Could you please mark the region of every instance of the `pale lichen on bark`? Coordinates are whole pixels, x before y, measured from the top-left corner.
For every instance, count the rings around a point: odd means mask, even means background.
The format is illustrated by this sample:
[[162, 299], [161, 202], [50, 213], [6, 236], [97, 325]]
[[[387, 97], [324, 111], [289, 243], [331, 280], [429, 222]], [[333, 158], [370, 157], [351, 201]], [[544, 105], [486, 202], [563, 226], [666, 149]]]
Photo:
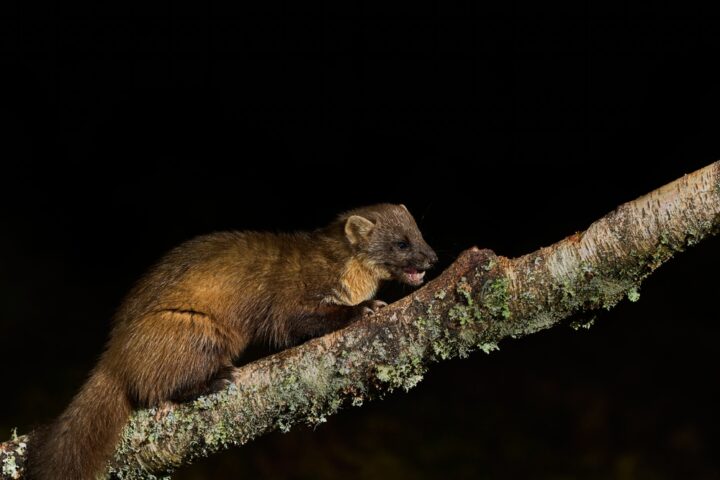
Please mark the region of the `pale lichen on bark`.
[[[476, 349], [491, 353], [502, 338], [523, 336], [551, 326], [581, 310], [608, 309], [625, 297], [636, 302], [641, 281], [676, 253], [716, 232], [720, 223], [720, 161], [620, 207], [591, 225], [586, 231], [571, 236], [551, 246], [516, 259], [503, 258], [488, 250], [469, 249], [435, 280], [413, 294], [389, 306], [374, 317], [361, 320], [347, 328], [242, 367], [234, 373], [234, 382], [226, 391], [158, 412], [154, 408], [135, 412], [123, 433], [123, 438], [107, 471], [111, 478], [161, 478], [176, 467], [232, 445], [240, 445], [272, 430], [287, 431], [294, 423], [319, 424], [346, 405], [358, 406], [395, 389], [410, 389], [420, 382], [429, 363], [454, 357], [464, 357]], [[32, 449], [32, 439], [25, 436], [0, 444], [1, 478], [21, 478], [26, 445]]]

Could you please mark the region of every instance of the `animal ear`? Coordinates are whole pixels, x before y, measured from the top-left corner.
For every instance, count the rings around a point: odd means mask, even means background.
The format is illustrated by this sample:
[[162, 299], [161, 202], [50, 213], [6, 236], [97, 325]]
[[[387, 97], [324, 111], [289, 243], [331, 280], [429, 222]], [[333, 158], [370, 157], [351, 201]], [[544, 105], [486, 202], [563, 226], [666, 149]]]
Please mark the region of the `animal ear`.
[[369, 235], [374, 227], [374, 225], [370, 220], [358, 215], [352, 215], [346, 221], [344, 230], [347, 237], [351, 244], [355, 244], [364, 239]]
[[403, 204], [399, 204], [400, 208], [401, 207], [409, 213], [409, 211], [405, 205]]

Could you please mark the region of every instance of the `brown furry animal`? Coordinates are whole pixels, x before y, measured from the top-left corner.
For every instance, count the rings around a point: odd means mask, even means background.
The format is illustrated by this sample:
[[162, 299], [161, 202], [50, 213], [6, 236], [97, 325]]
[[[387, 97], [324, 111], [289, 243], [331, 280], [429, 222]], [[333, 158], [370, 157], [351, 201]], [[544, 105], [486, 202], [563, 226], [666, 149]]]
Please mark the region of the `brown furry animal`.
[[393, 279], [413, 285], [422, 284], [424, 272], [438, 260], [433, 250], [426, 244], [410, 212], [402, 205], [381, 204], [346, 212], [326, 227], [310, 233], [278, 234], [247, 232], [216, 233], [191, 240], [170, 252], [133, 288], [115, 316], [115, 324], [106, 349], [84, 386], [57, 420], [34, 435], [28, 462], [28, 478], [40, 480], [90, 480], [100, 473], [113, 452], [125, 423], [134, 406], [151, 406], [167, 400], [187, 398], [204, 392], [231, 370], [233, 361], [254, 341], [269, 341], [281, 348], [343, 327], [369, 307], [374, 310], [383, 302], [372, 301], [381, 280]]

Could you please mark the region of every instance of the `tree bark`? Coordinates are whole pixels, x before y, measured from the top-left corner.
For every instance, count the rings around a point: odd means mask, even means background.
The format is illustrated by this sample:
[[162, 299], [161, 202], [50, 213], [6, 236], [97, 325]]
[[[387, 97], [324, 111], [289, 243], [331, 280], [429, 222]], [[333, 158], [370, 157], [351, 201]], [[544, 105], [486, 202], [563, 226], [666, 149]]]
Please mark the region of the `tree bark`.
[[[397, 388], [408, 390], [420, 382], [429, 363], [454, 357], [464, 357], [474, 350], [493, 351], [502, 338], [523, 336], [552, 326], [577, 312], [612, 307], [624, 297], [636, 302], [642, 280], [678, 252], [717, 232], [720, 222], [720, 162], [716, 162], [622, 206], [591, 225], [586, 231], [570, 236], [553, 245], [515, 259], [498, 256], [491, 251], [470, 248], [438, 277], [412, 294], [349, 327], [239, 368], [234, 373], [234, 383], [225, 391], [159, 411], [153, 408], [134, 412], [107, 471], [107, 477], [129, 479], [162, 477], [178, 466], [233, 445], [240, 445], [276, 429], [287, 431], [294, 423], [319, 424], [344, 406], [358, 406]], [[32, 436], [24, 435], [0, 444], [1, 479], [21, 479], [27, 448], [32, 448]]]

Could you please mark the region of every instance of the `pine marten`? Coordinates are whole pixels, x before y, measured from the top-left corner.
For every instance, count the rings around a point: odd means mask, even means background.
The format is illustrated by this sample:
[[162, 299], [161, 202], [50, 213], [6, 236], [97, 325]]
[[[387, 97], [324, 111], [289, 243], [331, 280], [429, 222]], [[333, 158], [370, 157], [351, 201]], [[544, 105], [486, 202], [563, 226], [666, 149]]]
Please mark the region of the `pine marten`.
[[102, 471], [113, 452], [132, 409], [199, 395], [232, 370], [232, 363], [251, 343], [265, 341], [282, 348], [343, 327], [369, 309], [373, 312], [384, 303], [374, 299], [380, 281], [393, 279], [414, 286], [422, 284], [425, 272], [438, 260], [436, 254], [424, 240], [411, 214], [403, 205], [381, 204], [348, 211], [324, 228], [308, 233], [278, 234], [247, 232], [216, 233], [195, 238], [172, 250], [139, 281], [118, 309], [107, 347], [87, 381], [58, 420], [33, 434], [28, 463], [28, 478], [39, 480], [92, 480]]

